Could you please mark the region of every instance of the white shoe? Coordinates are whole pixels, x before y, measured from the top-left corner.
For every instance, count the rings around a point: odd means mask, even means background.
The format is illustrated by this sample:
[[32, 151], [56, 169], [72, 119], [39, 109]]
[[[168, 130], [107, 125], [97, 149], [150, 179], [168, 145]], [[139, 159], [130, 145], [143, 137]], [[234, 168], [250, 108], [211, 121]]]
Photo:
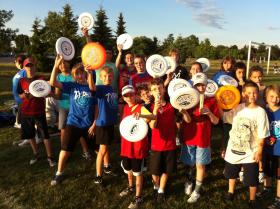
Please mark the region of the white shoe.
[[21, 147], [28, 146], [29, 145], [29, 141], [30, 140], [26, 139], [24, 140], [20, 143], [17, 145]]
[[15, 123], [14, 126], [14, 128], [16, 128], [20, 129], [21, 128], [21, 124], [17, 123]]
[[259, 172], [259, 177], [258, 175], [259, 183], [264, 183], [264, 180], [265, 176], [264, 172]]
[[192, 191], [193, 184], [190, 182], [186, 181], [185, 184], [185, 194], [187, 195], [191, 195]]
[[239, 173], [239, 178], [240, 182], [243, 182], [244, 178], [244, 173], [245, 172], [241, 171]]
[[193, 191], [191, 195], [187, 201], [189, 203], [193, 203], [198, 202], [196, 201], [200, 198], [200, 194], [195, 191]]
[[180, 138], [178, 137], [176, 137], [176, 146], [180, 146], [181, 145]]

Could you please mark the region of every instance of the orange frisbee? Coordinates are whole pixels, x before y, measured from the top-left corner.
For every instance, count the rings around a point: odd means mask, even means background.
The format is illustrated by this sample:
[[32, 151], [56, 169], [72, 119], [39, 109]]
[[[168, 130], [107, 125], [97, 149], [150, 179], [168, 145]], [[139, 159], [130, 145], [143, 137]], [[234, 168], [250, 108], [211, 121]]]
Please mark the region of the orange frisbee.
[[83, 64], [85, 65], [89, 65], [93, 71], [101, 67], [105, 64], [106, 60], [106, 52], [103, 46], [95, 42], [90, 42], [92, 43], [88, 43], [83, 47], [81, 56]]
[[223, 109], [227, 109], [226, 110], [234, 108], [235, 106], [239, 104], [241, 98], [239, 90], [236, 87], [232, 86], [221, 86], [218, 90], [215, 95], [215, 97], [217, 101], [218, 106]]

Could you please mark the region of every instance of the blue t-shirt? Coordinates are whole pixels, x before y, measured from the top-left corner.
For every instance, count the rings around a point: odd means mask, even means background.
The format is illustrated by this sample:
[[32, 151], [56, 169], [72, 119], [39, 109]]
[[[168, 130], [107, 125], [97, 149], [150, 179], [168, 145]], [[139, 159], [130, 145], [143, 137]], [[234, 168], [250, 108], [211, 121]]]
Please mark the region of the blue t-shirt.
[[218, 72], [213, 75], [212, 80], [216, 82], [218, 85], [219, 86], [220, 86], [218, 81], [220, 76], [225, 75], [227, 75], [233, 77], [233, 72], [231, 71], [227, 72], [223, 70], [219, 70]]
[[118, 108], [118, 99], [117, 94], [113, 91], [113, 87], [109, 85], [110, 86], [104, 85], [100, 85], [96, 86], [96, 95], [98, 103], [98, 110], [99, 112], [98, 117], [96, 121], [96, 125], [99, 126], [109, 126], [117, 124]]
[[22, 102], [21, 97], [20, 99], [19, 95], [17, 91], [18, 85], [19, 80], [22, 78], [26, 77], [26, 71], [23, 69], [22, 69], [18, 71], [15, 75], [12, 80], [12, 91], [16, 104], [21, 104]]
[[[65, 91], [62, 91], [60, 97], [59, 101], [58, 99], [59, 105], [59, 107], [65, 109], [69, 109], [70, 105], [70, 98], [68, 93], [65, 93]], [[60, 74], [57, 75], [57, 80], [60, 82], [73, 82], [72, 76], [70, 74], [65, 76], [66, 75], [64, 75], [60, 73]]]
[[67, 119], [67, 124], [75, 126], [79, 128], [89, 128], [92, 124], [94, 116], [94, 105], [96, 104], [96, 100], [95, 93], [90, 90], [88, 85], [79, 84], [75, 82], [62, 82], [64, 92], [70, 94], [70, 106], [69, 113]]
[[266, 144], [265, 149], [266, 152], [272, 155], [279, 156], [280, 156], [280, 109], [274, 112], [272, 112], [267, 108], [265, 108], [269, 121], [270, 135], [275, 137], [276, 139], [276, 141], [274, 145], [272, 146]]

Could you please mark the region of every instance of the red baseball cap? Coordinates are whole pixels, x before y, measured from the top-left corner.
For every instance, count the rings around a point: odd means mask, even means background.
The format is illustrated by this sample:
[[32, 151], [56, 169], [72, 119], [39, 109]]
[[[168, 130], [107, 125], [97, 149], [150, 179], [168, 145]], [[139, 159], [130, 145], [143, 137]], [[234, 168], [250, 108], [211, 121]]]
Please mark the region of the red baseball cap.
[[32, 57], [29, 57], [25, 59], [23, 63], [24, 68], [27, 64], [31, 64], [30, 63], [34, 65], [35, 63]]

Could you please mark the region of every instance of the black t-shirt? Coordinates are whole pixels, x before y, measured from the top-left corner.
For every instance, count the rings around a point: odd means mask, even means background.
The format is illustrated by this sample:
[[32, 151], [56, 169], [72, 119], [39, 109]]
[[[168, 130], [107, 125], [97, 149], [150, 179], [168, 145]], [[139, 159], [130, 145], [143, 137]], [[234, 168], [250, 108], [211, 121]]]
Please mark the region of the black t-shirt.
[[175, 72], [174, 70], [173, 78], [181, 78], [188, 81], [190, 78], [188, 70], [184, 67], [179, 65], [179, 66], [176, 67]]

